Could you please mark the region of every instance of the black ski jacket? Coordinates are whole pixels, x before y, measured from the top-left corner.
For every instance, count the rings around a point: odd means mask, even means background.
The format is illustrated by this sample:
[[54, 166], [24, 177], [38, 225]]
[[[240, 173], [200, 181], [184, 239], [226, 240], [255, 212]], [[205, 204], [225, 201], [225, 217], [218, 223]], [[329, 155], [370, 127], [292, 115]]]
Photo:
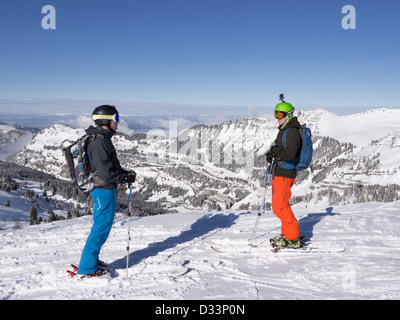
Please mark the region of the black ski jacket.
[[[297, 174], [297, 170], [292, 170], [284, 169], [279, 166], [277, 162], [281, 160], [286, 161], [291, 161], [295, 159], [299, 156], [301, 145], [301, 137], [299, 132], [300, 124], [297, 117], [293, 117], [283, 127], [279, 126], [278, 128], [279, 130], [274, 146], [270, 149], [275, 155], [274, 165], [273, 172], [273, 176], [279, 176], [284, 177], [291, 178], [295, 179]], [[289, 129], [286, 134], [286, 148], [284, 147], [282, 139], [284, 131]]]
[[87, 153], [89, 161], [90, 169], [92, 173], [94, 185], [94, 188], [112, 189], [117, 188], [118, 184], [124, 181], [126, 173], [121, 167], [119, 160], [118, 160], [116, 151], [111, 139], [115, 133], [115, 131], [104, 129], [100, 126], [95, 127], [91, 126], [85, 130], [87, 134], [96, 135], [89, 143], [87, 149]]

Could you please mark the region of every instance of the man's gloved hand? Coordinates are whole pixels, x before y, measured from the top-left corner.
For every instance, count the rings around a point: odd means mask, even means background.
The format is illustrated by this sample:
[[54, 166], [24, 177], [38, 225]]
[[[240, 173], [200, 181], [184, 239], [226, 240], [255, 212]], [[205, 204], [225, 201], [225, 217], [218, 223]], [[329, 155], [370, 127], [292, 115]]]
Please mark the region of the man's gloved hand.
[[266, 153], [265, 157], [266, 155], [266, 159], [268, 163], [272, 163], [272, 162], [275, 157], [274, 147], [273, 147]]
[[136, 172], [134, 171], [125, 171], [125, 176], [124, 181], [130, 183], [134, 183], [136, 178]]

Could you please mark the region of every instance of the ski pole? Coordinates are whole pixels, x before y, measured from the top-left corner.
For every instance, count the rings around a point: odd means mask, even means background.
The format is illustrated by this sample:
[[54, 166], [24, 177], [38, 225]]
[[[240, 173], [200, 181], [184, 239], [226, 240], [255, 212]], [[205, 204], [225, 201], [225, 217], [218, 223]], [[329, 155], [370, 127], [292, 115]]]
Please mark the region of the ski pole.
[[268, 167], [266, 170], [265, 185], [263, 193], [262, 199], [256, 221], [250, 241], [250, 246], [254, 247], [253, 242], [254, 237], [256, 233], [261, 215], [265, 213], [265, 202], [267, 190], [267, 188], [269, 185], [270, 180], [270, 176], [272, 172], [272, 169], [274, 160], [272, 160], [270, 168], [270, 170], [268, 173]]
[[132, 187], [130, 183], [128, 185], [130, 189], [129, 203], [128, 212], [128, 229], [127, 248], [127, 252], [126, 271], [126, 278], [128, 279], [129, 262], [129, 258], [130, 246], [129, 248], [130, 240], [130, 224], [132, 208]]

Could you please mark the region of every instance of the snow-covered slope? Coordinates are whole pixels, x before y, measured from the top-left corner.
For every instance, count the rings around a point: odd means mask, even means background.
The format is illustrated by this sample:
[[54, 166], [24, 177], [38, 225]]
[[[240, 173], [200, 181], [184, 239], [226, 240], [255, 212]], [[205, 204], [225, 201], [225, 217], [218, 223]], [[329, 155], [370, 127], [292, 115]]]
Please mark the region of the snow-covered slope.
[[[101, 257], [115, 268], [112, 278], [78, 281], [70, 278], [66, 271], [71, 263], [77, 263], [92, 223], [90, 216], [0, 232], [0, 299], [172, 299], [238, 299], [400, 299], [399, 254], [400, 202], [387, 203], [375, 203], [305, 209], [294, 207], [303, 234], [311, 238], [313, 245], [322, 248], [345, 248], [345, 252], [331, 253], [274, 253], [269, 251], [268, 238], [279, 233], [279, 220], [273, 215], [263, 215], [254, 241], [259, 247], [250, 249], [248, 243], [256, 218], [256, 213], [236, 211], [210, 212], [182, 210], [178, 213], [131, 219], [130, 263], [128, 279], [125, 272], [127, 231], [127, 217], [117, 214], [109, 239], [102, 250]], [[182, 263], [188, 268], [187, 274], [175, 278], [168, 275], [173, 271], [180, 270]], [[223, 246], [225, 253], [217, 253], [209, 247], [211, 243]]]
[[338, 116], [328, 112], [321, 110], [316, 111], [317, 114], [320, 114], [320, 118], [316, 122], [316, 124], [318, 135], [331, 137], [341, 142], [349, 142], [354, 144], [358, 147], [363, 147], [374, 140], [380, 139], [400, 130], [399, 122], [398, 122], [400, 115], [400, 109], [387, 109], [381, 108], [367, 111], [362, 113], [343, 116]]
[[[49, 212], [53, 212], [57, 216], [65, 218], [69, 211], [71, 215], [73, 211], [83, 214], [87, 206], [87, 202], [81, 203], [72, 199], [66, 199], [60, 195], [51, 193], [48, 189], [44, 188], [42, 183], [37, 182], [15, 179], [14, 180], [20, 186], [14, 190], [12, 187], [7, 191], [0, 190], [0, 232], [6, 230], [10, 230], [17, 227], [23, 228], [29, 226], [30, 220], [30, 211], [32, 207], [36, 208], [37, 217], [43, 222], [49, 219]], [[80, 210], [75, 209], [78, 207]]]

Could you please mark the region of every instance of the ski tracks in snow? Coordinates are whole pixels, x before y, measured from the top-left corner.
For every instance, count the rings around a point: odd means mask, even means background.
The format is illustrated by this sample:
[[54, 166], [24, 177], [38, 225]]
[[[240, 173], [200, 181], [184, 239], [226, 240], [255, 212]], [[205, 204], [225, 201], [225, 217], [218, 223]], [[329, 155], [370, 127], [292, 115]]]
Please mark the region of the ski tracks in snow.
[[[118, 214], [108, 240], [102, 250], [100, 258], [114, 267], [113, 277], [106, 279], [90, 279], [79, 281], [72, 279], [66, 272], [71, 263], [79, 263], [80, 255], [92, 224], [91, 216], [28, 227], [18, 230], [1, 230], [0, 235], [0, 299], [220, 299], [399, 299], [399, 250], [396, 246], [399, 240], [400, 220], [397, 215], [400, 202], [383, 205], [378, 203], [338, 207], [313, 212], [308, 209], [295, 209], [302, 232], [315, 246], [346, 247], [346, 252], [322, 254], [275, 253], [270, 251], [268, 239], [279, 233], [280, 224], [276, 217], [269, 215], [262, 216], [254, 242], [259, 246], [251, 249], [248, 242], [256, 219], [256, 213], [226, 212], [212, 213], [197, 211], [138, 218], [131, 218], [131, 232], [129, 278], [125, 274], [127, 218]], [[209, 244], [225, 248], [220, 252], [214, 251]]]

